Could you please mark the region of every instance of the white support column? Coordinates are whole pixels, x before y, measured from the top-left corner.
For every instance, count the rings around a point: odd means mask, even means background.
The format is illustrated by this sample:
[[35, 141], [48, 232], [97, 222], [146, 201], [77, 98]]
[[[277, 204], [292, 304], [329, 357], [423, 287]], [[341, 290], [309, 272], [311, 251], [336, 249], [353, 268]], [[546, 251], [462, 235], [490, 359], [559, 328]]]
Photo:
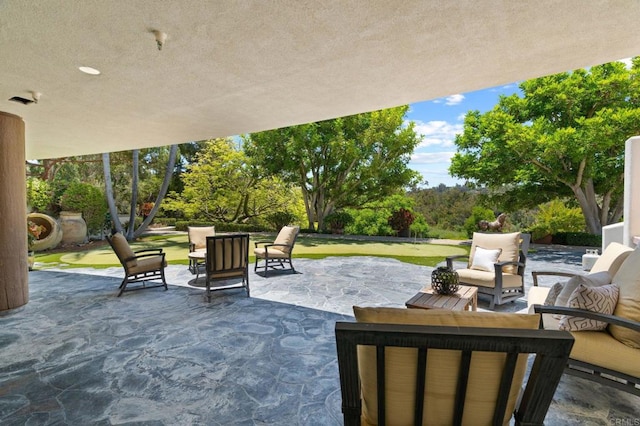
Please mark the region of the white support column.
[[635, 247], [634, 237], [640, 236], [640, 136], [636, 136], [627, 140], [625, 144], [624, 200], [624, 209], [623, 213], [624, 217], [623, 240], [623, 244], [631, 247]]

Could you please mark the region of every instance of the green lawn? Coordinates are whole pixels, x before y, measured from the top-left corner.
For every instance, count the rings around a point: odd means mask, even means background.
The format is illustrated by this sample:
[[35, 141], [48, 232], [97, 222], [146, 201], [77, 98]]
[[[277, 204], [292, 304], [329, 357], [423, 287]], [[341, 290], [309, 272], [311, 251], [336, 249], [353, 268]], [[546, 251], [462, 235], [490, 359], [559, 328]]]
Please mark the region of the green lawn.
[[[433, 266], [444, 260], [445, 256], [468, 253], [468, 247], [408, 242], [404, 243], [363, 241], [300, 236], [297, 240], [293, 258], [322, 258], [330, 256], [374, 256], [395, 258], [401, 261], [420, 265]], [[89, 267], [102, 268], [120, 265], [110, 246], [106, 246], [90, 250], [84, 250], [80, 248], [74, 252], [51, 254], [36, 254], [36, 261], [46, 266], [65, 267]], [[170, 264], [187, 264], [188, 242], [186, 235], [149, 236], [139, 240], [131, 245], [134, 250], [146, 248], [163, 248], [167, 259]], [[253, 236], [250, 247], [254, 246], [253, 242], [257, 240], [271, 240], [275, 237]], [[253, 262], [252, 250], [250, 248], [250, 257]]]

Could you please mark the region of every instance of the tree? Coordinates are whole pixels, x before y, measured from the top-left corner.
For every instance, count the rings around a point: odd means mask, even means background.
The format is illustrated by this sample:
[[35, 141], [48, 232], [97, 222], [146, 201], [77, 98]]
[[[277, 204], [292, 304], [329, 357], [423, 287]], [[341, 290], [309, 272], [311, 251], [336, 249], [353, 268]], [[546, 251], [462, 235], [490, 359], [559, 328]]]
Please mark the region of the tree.
[[173, 192], [169, 195], [163, 209], [167, 211], [182, 211], [187, 218], [202, 218], [217, 222], [226, 222], [243, 223], [251, 219], [277, 212], [295, 212], [296, 197], [292, 195], [292, 188], [278, 177], [265, 177], [261, 168], [252, 163], [242, 150], [236, 149], [231, 139], [215, 139], [207, 142], [197, 154], [194, 161], [183, 175], [184, 190], [180, 194]]
[[115, 201], [111, 176], [110, 157], [109, 152], [102, 155], [105, 186], [105, 191], [112, 220], [116, 230], [123, 233], [129, 241], [141, 235], [153, 219], [160, 206], [169, 186], [170, 179], [173, 173], [178, 147], [177, 145], [172, 145], [170, 149], [166, 168], [163, 181], [156, 198], [154, 206], [137, 230], [135, 227], [135, 218], [137, 203], [138, 188], [139, 164], [139, 150], [132, 150], [132, 181], [130, 215], [128, 228], [125, 233], [118, 217], [118, 212]]
[[318, 229], [322, 229], [324, 217], [336, 209], [361, 206], [370, 201], [383, 198], [400, 188], [415, 184], [419, 181], [419, 175], [407, 167], [410, 157], [421, 138], [415, 133], [413, 122], [406, 125], [403, 120], [409, 106], [394, 108], [252, 134], [244, 138], [246, 153], [266, 169], [301, 188], [310, 229], [315, 229], [315, 222], [318, 221]]
[[494, 189], [494, 201], [507, 210], [520, 207], [529, 207], [557, 198], [572, 197], [582, 210], [588, 232], [601, 235], [602, 226], [621, 220], [623, 203], [624, 141], [640, 131], [640, 58], [634, 58], [632, 68], [628, 70], [622, 62], [615, 62], [527, 81], [521, 84], [522, 97], [515, 95], [500, 98], [499, 103], [489, 112], [483, 114], [471, 110], [465, 117], [464, 132], [455, 139], [458, 152], [454, 155], [450, 169], [451, 174]]

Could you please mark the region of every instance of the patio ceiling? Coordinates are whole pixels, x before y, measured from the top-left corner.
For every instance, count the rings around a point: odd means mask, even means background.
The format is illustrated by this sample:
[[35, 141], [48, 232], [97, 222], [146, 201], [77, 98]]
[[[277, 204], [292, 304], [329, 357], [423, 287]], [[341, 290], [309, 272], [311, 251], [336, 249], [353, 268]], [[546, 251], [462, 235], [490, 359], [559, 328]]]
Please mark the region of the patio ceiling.
[[[25, 118], [27, 158], [49, 158], [164, 145], [277, 128], [441, 97], [633, 56], [640, 53], [640, 33], [634, 29], [640, 16], [640, 2], [633, 0], [590, 1], [566, 0], [386, 1], [241, 0], [236, 1], [72, 0], [0, 0], [0, 110]], [[42, 93], [37, 104], [25, 105], [9, 101], [14, 96], [32, 99], [32, 92]], [[154, 28], [169, 35], [161, 51], [156, 46]], [[80, 73], [78, 66], [90, 66], [102, 71], [98, 77]]]

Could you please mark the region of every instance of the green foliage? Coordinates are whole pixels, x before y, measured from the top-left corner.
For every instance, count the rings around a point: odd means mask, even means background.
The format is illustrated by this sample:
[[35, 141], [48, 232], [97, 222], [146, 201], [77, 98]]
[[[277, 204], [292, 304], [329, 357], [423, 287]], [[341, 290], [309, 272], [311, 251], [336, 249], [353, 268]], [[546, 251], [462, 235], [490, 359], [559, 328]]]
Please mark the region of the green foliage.
[[580, 209], [567, 207], [563, 201], [556, 199], [540, 206], [534, 223], [530, 230], [533, 240], [541, 238], [547, 235], [554, 235], [560, 232], [583, 232], [585, 224], [583, 216]]
[[264, 229], [251, 224], [225, 223], [217, 223], [209, 221], [201, 221], [193, 220], [191, 221], [176, 221], [175, 228], [176, 226], [176, 231], [181, 231], [186, 232], [189, 226], [215, 226], [216, 233], [221, 232], [260, 232], [264, 231]]
[[404, 231], [409, 229], [415, 218], [413, 213], [409, 210], [404, 208], [400, 208], [400, 209], [393, 211], [391, 215], [388, 219], [389, 226], [395, 231], [400, 233]]
[[420, 214], [415, 214], [414, 220], [410, 227], [410, 231], [412, 235], [419, 238], [423, 238], [427, 237], [430, 228], [425, 218]]
[[616, 62], [530, 80], [521, 84], [522, 96], [502, 97], [494, 109], [483, 114], [477, 111], [469, 111], [465, 117], [464, 132], [456, 137], [455, 141], [458, 151], [453, 158], [450, 170], [451, 174], [500, 191], [494, 199], [503, 209], [513, 210], [524, 207], [531, 207], [556, 198], [574, 197], [581, 209], [590, 233], [600, 234], [602, 226], [620, 221], [622, 213], [622, 184], [624, 165], [624, 144], [626, 139], [640, 132], [640, 58], [634, 58], [632, 69], [627, 69], [624, 63]]
[[416, 189], [407, 194], [415, 201], [415, 212], [419, 213], [425, 217], [427, 223], [433, 227], [454, 230], [459, 230], [463, 228], [466, 219], [471, 215], [473, 206], [478, 204], [480, 196], [479, 191], [470, 188], [465, 186], [447, 187], [441, 184], [440, 187]]
[[31, 211], [40, 212], [48, 211], [49, 207], [53, 202], [51, 188], [48, 182], [38, 178], [32, 177], [27, 178], [27, 204]]
[[407, 166], [411, 155], [421, 138], [415, 133], [413, 122], [407, 124], [404, 119], [408, 106], [394, 108], [258, 133], [245, 137], [245, 150], [250, 157], [270, 172], [301, 188], [303, 194], [310, 229], [315, 227], [315, 220], [322, 229], [325, 216], [336, 209], [356, 208], [389, 195], [402, 188], [419, 182], [419, 175]]
[[101, 189], [87, 183], [75, 182], [70, 184], [60, 198], [60, 205], [63, 210], [81, 212], [86, 223], [89, 234], [102, 231], [105, 215], [108, 210], [106, 199], [104, 194]]
[[297, 214], [301, 209], [302, 202], [298, 191], [277, 177], [266, 177], [261, 167], [255, 165], [242, 151], [238, 150], [230, 139], [214, 139], [206, 142], [203, 147], [196, 155], [196, 161], [190, 165], [182, 177], [184, 188], [182, 193], [171, 192], [166, 198], [162, 206], [163, 212], [167, 215], [189, 219], [200, 219], [222, 223], [226, 222], [245, 223], [252, 219], [280, 211], [287, 211]]
[[553, 237], [552, 241], [554, 244], [569, 245], [574, 246], [597, 247], [602, 247], [602, 236], [581, 232], [557, 232]]
[[324, 226], [325, 230], [340, 231], [344, 230], [347, 226], [354, 222], [354, 218], [349, 212], [342, 210], [337, 210], [325, 216], [324, 222]]
[[354, 235], [366, 235], [391, 236], [396, 235], [396, 231], [393, 230], [389, 223], [389, 219], [394, 212], [402, 210], [408, 212], [415, 217], [412, 225], [411, 223], [411, 232], [426, 233], [429, 228], [423, 216], [413, 211], [414, 200], [403, 194], [394, 194], [379, 201], [375, 201], [367, 204], [361, 209], [346, 209], [353, 217], [353, 223], [346, 227], [345, 232]]
[[481, 220], [485, 220], [491, 222], [495, 220], [496, 216], [492, 210], [484, 207], [478, 206], [473, 206], [471, 215], [466, 219], [464, 225], [464, 229], [466, 232], [468, 238], [472, 237], [474, 232], [480, 231], [479, 230], [478, 224]]
[[286, 211], [278, 211], [267, 215], [265, 219], [277, 232], [283, 227], [287, 225], [293, 224], [296, 220], [296, 215], [290, 212]]

